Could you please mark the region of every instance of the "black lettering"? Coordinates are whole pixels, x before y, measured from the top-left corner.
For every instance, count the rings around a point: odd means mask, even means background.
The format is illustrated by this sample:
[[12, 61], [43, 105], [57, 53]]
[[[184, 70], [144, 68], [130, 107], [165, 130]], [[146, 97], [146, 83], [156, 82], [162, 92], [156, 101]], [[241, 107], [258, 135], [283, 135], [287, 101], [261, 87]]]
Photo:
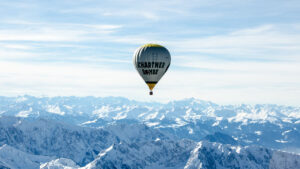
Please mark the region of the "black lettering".
[[143, 69], [142, 70], [142, 71], [144, 75], [148, 74], [147, 70]]
[[142, 69], [142, 73], [145, 75], [157, 75], [159, 70], [160, 69]]

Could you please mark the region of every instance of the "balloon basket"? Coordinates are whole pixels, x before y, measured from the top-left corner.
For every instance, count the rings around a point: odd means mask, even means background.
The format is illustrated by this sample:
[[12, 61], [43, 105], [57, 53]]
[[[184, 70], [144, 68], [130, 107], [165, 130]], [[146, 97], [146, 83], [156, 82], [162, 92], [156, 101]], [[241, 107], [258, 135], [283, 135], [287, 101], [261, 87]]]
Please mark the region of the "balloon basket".
[[153, 95], [153, 92], [151, 91], [150, 90], [149, 95]]

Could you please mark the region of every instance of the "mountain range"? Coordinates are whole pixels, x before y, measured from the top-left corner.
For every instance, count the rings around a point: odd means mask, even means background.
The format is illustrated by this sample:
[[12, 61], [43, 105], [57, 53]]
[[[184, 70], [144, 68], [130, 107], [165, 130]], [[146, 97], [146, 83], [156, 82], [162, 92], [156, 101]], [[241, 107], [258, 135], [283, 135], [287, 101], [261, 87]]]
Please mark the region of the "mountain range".
[[107, 97], [103, 98], [89, 97], [35, 97], [26, 95], [19, 97], [0, 97], [0, 168], [119, 168], [275, 168], [300, 168], [300, 156], [298, 155], [300, 147], [300, 107], [274, 105], [220, 105], [207, 101], [191, 98], [167, 103], [149, 102], [140, 102], [120, 97]]

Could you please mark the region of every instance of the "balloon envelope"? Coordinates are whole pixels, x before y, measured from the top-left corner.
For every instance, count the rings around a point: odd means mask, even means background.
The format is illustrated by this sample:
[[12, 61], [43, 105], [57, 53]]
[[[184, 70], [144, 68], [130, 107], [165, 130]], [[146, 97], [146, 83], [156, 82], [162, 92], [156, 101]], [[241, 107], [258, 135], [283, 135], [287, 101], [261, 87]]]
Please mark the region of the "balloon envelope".
[[133, 59], [135, 68], [146, 83], [151, 91], [150, 94], [152, 94], [152, 91], [155, 86], [162, 77], [166, 72], [170, 66], [171, 58], [169, 51], [164, 47], [160, 45], [156, 44], [147, 44], [138, 48], [135, 52], [134, 57]]

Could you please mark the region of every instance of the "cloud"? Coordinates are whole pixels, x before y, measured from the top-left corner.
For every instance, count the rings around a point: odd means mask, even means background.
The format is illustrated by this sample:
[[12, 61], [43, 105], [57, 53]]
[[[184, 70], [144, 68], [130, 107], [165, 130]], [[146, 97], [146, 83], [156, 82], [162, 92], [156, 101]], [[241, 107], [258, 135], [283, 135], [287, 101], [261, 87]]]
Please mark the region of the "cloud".
[[[0, 62], [0, 68], [1, 66], [0, 74], [3, 76], [0, 76], [0, 84], [3, 95], [21, 95], [27, 93], [27, 94], [42, 95], [48, 95], [52, 96], [57, 95], [97, 95], [101, 96], [103, 94], [109, 95], [109, 91], [118, 91], [122, 88], [127, 89], [132, 87], [131, 83], [134, 84], [139, 84], [139, 79], [135, 77], [134, 69], [126, 71], [122, 70], [105, 68], [82, 64], [62, 64], [54, 63], [56, 64], [47, 63], [41, 64], [8, 62]], [[114, 94], [118, 96], [118, 93]]]
[[21, 22], [18, 26], [13, 29], [9, 28], [0, 30], [0, 41], [28, 41], [51, 42], [62, 42], [66, 41], [69, 42], [89, 40], [96, 39], [97, 37], [101, 37], [110, 34], [114, 32], [123, 26], [119, 25], [95, 24], [57, 24], [59, 23], [53, 24], [39, 23]]
[[282, 25], [265, 25], [257, 27], [239, 30], [223, 35], [218, 35], [199, 38], [191, 38], [170, 43], [174, 50], [178, 52], [197, 52], [203, 55], [208, 54], [213, 54], [215, 58], [220, 58], [224, 57], [228, 59], [230, 58], [241, 59], [258, 59], [265, 60], [263, 59], [276, 60], [300, 60], [300, 33], [299, 31], [291, 33], [290, 34], [291, 30], [295, 30], [297, 28], [293, 25], [288, 25], [280, 26]]

